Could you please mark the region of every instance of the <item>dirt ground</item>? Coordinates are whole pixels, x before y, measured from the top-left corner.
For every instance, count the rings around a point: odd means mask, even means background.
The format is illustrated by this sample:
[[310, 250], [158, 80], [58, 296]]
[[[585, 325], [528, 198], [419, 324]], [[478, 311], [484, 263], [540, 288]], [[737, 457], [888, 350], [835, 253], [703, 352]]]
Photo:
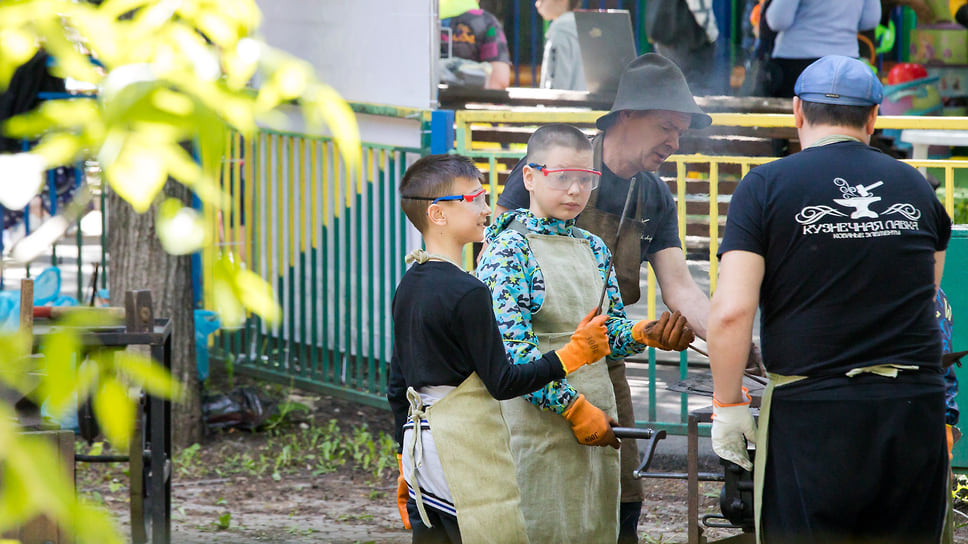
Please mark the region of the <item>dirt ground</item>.
[[[290, 399], [309, 410], [295, 410], [272, 429], [260, 432], [229, 431], [211, 434], [204, 443], [175, 454], [172, 509], [173, 542], [187, 544], [221, 542], [229, 543], [361, 543], [402, 544], [410, 542], [409, 533], [402, 528], [395, 505], [396, 471], [389, 412], [323, 396], [303, 395], [274, 386], [261, 387], [267, 395]], [[648, 479], [643, 481], [647, 497], [640, 522], [640, 543], [687, 542], [686, 485], [684, 481]], [[78, 493], [111, 509], [126, 535], [130, 530], [127, 476], [123, 465], [77, 465]], [[719, 483], [701, 483], [701, 514], [718, 513]], [[654, 471], [684, 471], [683, 459], [658, 459]], [[738, 534], [736, 530], [707, 529], [705, 535], [711, 542]], [[967, 517], [957, 520], [956, 542], [968, 543]], [[86, 451], [88, 445], [79, 443], [78, 451]]]

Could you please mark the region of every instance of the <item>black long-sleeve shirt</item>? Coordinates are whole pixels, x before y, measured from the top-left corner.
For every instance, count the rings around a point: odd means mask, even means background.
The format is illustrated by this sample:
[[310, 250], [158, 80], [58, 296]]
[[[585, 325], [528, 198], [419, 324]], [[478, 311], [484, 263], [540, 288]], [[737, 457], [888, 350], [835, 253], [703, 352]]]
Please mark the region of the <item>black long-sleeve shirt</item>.
[[494, 316], [489, 289], [479, 280], [447, 262], [428, 261], [414, 266], [406, 272], [397, 288], [392, 305], [394, 334], [387, 395], [395, 420], [395, 439], [402, 445], [403, 427], [408, 417], [409, 403], [406, 397], [407, 388], [439, 385], [458, 386], [475, 370], [490, 394], [499, 400], [510, 399], [539, 389], [547, 383], [565, 377], [565, 372], [556, 354], [552, 350], [533, 363], [513, 365], [508, 360]]

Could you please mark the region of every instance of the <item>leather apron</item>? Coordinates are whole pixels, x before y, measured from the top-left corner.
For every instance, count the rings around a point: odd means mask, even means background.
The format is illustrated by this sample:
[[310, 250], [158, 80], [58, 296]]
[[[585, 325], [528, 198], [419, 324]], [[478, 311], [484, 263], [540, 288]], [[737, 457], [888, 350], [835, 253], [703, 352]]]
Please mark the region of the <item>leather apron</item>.
[[[521, 493], [521, 505], [531, 543], [615, 543], [618, 533], [619, 477], [619, 452], [609, 447], [585, 446], [577, 441], [567, 420], [554, 412], [540, 409], [520, 396], [500, 403], [511, 434], [511, 449], [517, 469], [517, 477]], [[602, 280], [588, 241], [572, 237], [527, 233], [526, 238], [545, 279], [545, 298], [542, 307], [533, 315], [532, 324], [541, 352], [557, 349], [568, 342], [581, 318], [597, 305]], [[567, 381], [593, 404], [612, 417], [616, 417], [615, 398], [604, 358], [569, 374]]]
[[[521, 509], [519, 493], [509, 443], [509, 433], [502, 416], [499, 402], [491, 396], [475, 371], [457, 387], [425, 410], [412, 387], [407, 394], [411, 402], [410, 421], [415, 423], [413, 443], [403, 445], [411, 448], [416, 471], [420, 470], [421, 453], [419, 423], [423, 416], [427, 419], [443, 472], [455, 506], [462, 542], [466, 544], [516, 544], [529, 542]], [[414, 477], [411, 487], [415, 492], [419, 510], [423, 508], [421, 495]]]
[[[641, 185], [634, 189], [633, 197], [635, 201], [634, 214], [622, 226], [622, 234], [619, 247], [615, 247], [616, 236], [621, 216], [597, 209], [598, 190], [592, 191], [586, 206], [578, 217], [576, 225], [601, 237], [606, 243], [613, 255], [613, 265], [623, 302], [627, 306], [636, 303], [640, 297], [641, 241], [645, 230]], [[593, 140], [594, 165], [597, 170], [602, 171], [602, 148], [604, 138], [601, 134]], [[639, 174], [630, 178], [629, 183], [636, 183]], [[627, 186], [622, 191], [623, 196], [627, 190]]]

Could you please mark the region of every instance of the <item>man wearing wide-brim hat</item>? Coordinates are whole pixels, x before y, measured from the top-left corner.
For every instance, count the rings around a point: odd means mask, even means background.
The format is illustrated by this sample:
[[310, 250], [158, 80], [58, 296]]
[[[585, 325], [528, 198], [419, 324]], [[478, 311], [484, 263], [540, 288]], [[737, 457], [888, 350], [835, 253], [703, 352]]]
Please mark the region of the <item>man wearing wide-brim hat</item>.
[[[940, 542], [949, 492], [945, 427], [945, 386], [942, 373], [941, 332], [935, 319], [935, 295], [941, 280], [952, 221], [923, 176], [915, 169], [869, 146], [884, 89], [869, 66], [854, 58], [830, 54], [809, 65], [796, 80], [793, 112], [802, 151], [750, 170], [732, 196], [720, 252], [720, 274], [709, 317], [709, 352], [714, 384], [712, 446], [717, 455], [754, 471], [756, 529], [760, 543]], [[757, 433], [742, 384], [746, 344], [759, 308], [764, 363], [771, 379], [761, 399]], [[755, 464], [748, 457], [746, 440], [756, 442]]]
[[[602, 238], [614, 254], [614, 264], [624, 304], [631, 304], [639, 299], [639, 275], [641, 264], [648, 259], [656, 273], [664, 302], [671, 310], [679, 310], [699, 337], [705, 337], [709, 300], [690, 276], [679, 237], [676, 204], [669, 188], [655, 173], [661, 164], [679, 148], [679, 138], [689, 129], [702, 129], [711, 125], [711, 118], [697, 105], [679, 68], [667, 58], [651, 53], [636, 58], [624, 70], [611, 111], [596, 121], [601, 132], [593, 139], [595, 168], [602, 172], [599, 188], [593, 191], [577, 224]], [[619, 542], [637, 542], [636, 528], [643, 498], [641, 483], [630, 476], [639, 459], [635, 440], [625, 440], [622, 449], [622, 487]], [[609, 369], [618, 406], [619, 421], [622, 426], [633, 426], [635, 420], [623, 360], [609, 360]], [[522, 183], [523, 160], [515, 166], [497, 203], [497, 212], [529, 207], [529, 196]], [[619, 244], [615, 247], [617, 229], [630, 185], [634, 184], [633, 195]]]

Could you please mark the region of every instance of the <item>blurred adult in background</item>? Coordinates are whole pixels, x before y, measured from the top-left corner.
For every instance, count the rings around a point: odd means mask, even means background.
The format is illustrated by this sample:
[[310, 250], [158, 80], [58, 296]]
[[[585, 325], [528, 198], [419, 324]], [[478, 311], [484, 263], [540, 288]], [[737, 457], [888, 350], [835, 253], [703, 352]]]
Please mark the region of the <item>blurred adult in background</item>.
[[580, 6], [582, 0], [536, 0], [535, 7], [543, 19], [550, 22], [546, 34], [541, 68], [540, 87], [550, 89], [575, 90], [586, 90], [585, 77], [574, 14], [573, 10]]
[[501, 23], [494, 15], [480, 8], [476, 0], [441, 0], [439, 5], [441, 24], [440, 45], [444, 71], [448, 70], [455, 74], [458, 81], [462, 72], [471, 72], [466, 65], [447, 63], [447, 59], [463, 59], [478, 63], [486, 63], [482, 76], [484, 89], [506, 89], [510, 82], [511, 64], [506, 37]]
[[968, 27], [968, 3], [964, 0], [950, 0], [950, 12], [955, 21], [963, 26]]
[[829, 55], [840, 55], [855, 58], [859, 55], [857, 33], [875, 28], [882, 17], [880, 0], [772, 0], [766, 9], [765, 16], [768, 27], [777, 33], [772, 53], [772, 65], [776, 67], [777, 81], [773, 82], [772, 96], [787, 98], [794, 97], [794, 86], [801, 72], [808, 66], [821, 57]]
[[649, 2], [646, 6], [646, 31], [650, 40], [655, 44], [656, 52], [674, 61], [685, 76], [692, 94], [696, 95], [725, 94], [725, 73], [719, 74], [715, 69], [715, 43], [719, 34], [711, 0], [662, 0]]

